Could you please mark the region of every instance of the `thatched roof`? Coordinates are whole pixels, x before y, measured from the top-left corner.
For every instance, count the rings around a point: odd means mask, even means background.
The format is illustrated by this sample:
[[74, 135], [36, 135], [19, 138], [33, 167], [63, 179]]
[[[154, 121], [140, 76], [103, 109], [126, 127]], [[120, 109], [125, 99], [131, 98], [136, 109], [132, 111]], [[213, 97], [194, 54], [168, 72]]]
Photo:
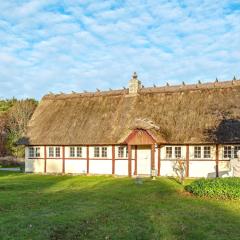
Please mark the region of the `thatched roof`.
[[41, 144], [64, 145], [87, 144], [111, 144], [122, 143], [127, 136], [131, 133], [132, 129], [145, 129], [154, 136], [158, 143], [179, 143], [240, 142], [240, 80], [193, 85], [186, 85], [146, 88], [141, 88], [136, 95], [128, 94], [128, 89], [93, 93], [51, 94], [44, 96], [32, 117], [28, 128], [28, 132], [24, 143], [35, 145]]

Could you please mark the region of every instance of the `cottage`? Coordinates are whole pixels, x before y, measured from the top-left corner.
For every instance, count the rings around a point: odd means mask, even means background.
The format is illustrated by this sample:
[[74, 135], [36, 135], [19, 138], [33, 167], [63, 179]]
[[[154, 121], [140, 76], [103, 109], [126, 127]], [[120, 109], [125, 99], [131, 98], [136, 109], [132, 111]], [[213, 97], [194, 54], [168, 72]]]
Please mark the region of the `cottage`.
[[91, 93], [51, 94], [44, 96], [32, 117], [28, 127], [27, 135], [21, 142], [26, 146], [26, 172], [44, 173], [103, 174], [123, 175], [130, 176], [155, 174], [159, 176], [172, 176], [176, 174], [174, 168], [179, 160], [183, 161], [186, 176], [193, 177], [215, 177], [229, 174], [230, 169], [229, 161], [237, 157], [240, 146], [240, 80], [235, 80], [230, 81], [188, 85], [184, 84], [178, 86], [150, 87], [144, 89], [135, 72], [127, 89]]

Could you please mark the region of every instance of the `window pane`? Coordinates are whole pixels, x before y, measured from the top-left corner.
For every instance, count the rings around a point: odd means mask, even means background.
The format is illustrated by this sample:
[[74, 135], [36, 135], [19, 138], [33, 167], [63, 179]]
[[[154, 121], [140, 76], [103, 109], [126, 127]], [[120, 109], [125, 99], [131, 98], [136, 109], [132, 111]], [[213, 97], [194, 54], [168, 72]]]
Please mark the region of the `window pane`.
[[55, 155], [56, 157], [60, 157], [60, 147], [56, 147], [55, 150]]
[[40, 157], [40, 147], [36, 147], [35, 150], [35, 155], [36, 157]]
[[195, 146], [194, 149], [194, 158], [201, 158], [201, 147], [199, 146]]
[[82, 157], [82, 147], [77, 147], [77, 157]]
[[49, 147], [49, 157], [54, 157], [54, 152], [53, 147]]
[[34, 149], [35, 148], [31, 147], [29, 149], [29, 157], [32, 158], [34, 157]]
[[238, 151], [240, 151], [240, 146], [234, 146], [234, 158], [238, 158], [238, 157], [237, 154], [238, 156]]
[[94, 157], [99, 157], [100, 153], [99, 151], [99, 147], [94, 147]]
[[118, 156], [119, 158], [123, 158], [124, 156], [124, 148], [125, 147], [122, 146], [118, 147]]
[[102, 147], [102, 157], [107, 157], [107, 147]]
[[172, 147], [166, 147], [166, 158], [172, 158]]
[[175, 158], [181, 158], [181, 147], [175, 147]]
[[204, 158], [211, 158], [211, 147], [209, 146], [204, 146]]
[[70, 157], [75, 157], [75, 147], [70, 147]]
[[224, 158], [231, 158], [231, 146], [224, 146]]

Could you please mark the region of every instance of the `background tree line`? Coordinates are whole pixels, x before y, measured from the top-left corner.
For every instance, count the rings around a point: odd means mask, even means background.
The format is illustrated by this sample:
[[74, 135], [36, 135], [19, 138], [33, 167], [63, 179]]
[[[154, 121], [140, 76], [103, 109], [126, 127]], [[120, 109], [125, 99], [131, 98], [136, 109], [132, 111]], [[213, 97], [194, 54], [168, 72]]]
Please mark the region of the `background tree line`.
[[19, 100], [14, 98], [10, 99], [0, 100], [0, 156], [11, 155], [17, 157], [24, 157], [24, 148], [16, 144], [19, 139], [25, 135], [28, 123], [38, 103], [35, 99], [31, 99]]

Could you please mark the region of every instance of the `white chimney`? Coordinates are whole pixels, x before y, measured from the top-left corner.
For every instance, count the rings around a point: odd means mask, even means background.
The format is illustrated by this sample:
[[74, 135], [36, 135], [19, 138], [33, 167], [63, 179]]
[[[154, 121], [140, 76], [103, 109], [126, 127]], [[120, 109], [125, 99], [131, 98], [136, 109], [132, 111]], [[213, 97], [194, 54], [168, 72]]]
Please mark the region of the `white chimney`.
[[138, 89], [142, 88], [141, 87], [141, 83], [138, 79], [138, 77], [136, 73], [137, 72], [134, 72], [130, 81], [129, 82], [129, 94], [136, 94], [138, 93]]

